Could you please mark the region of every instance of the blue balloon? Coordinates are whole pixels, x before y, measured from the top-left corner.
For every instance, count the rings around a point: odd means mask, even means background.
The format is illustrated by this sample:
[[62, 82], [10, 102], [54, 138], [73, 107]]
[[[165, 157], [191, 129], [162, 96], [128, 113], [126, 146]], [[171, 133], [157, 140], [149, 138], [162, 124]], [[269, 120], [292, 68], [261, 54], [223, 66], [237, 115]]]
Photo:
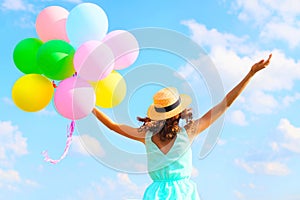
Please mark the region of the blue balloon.
[[108, 19], [106, 14], [102, 8], [95, 4], [91, 3], [82, 3], [73, 8], [70, 12], [66, 22], [66, 29], [69, 40], [72, 45], [77, 48], [82, 44], [87, 41], [93, 40], [97, 40], [99, 41], [103, 39], [107, 33], [108, 29]]

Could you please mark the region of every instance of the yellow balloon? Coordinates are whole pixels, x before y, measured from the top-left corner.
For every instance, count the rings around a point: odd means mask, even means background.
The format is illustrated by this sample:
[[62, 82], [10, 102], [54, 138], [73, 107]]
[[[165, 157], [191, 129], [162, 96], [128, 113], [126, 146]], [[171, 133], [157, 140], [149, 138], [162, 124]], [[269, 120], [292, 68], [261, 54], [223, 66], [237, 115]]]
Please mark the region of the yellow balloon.
[[104, 108], [111, 108], [121, 103], [124, 98], [125, 98], [126, 92], [126, 83], [122, 76], [117, 72], [116, 71], [112, 71], [107, 77], [97, 82], [92, 83], [93, 86], [95, 91], [96, 97], [96, 105], [101, 107]]
[[16, 81], [12, 89], [12, 98], [17, 107], [18, 107], [23, 110], [29, 112], [35, 112], [40, 110], [44, 108], [48, 105], [52, 98], [54, 92], [54, 88], [50, 80], [49, 80], [43, 76], [38, 74], [29, 74], [23, 76]]

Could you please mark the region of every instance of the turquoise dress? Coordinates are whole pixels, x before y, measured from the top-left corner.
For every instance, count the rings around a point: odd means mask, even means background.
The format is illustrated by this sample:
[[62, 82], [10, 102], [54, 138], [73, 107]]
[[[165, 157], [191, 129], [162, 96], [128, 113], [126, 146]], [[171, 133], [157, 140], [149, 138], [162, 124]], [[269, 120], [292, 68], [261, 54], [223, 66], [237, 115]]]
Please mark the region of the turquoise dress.
[[143, 197], [143, 200], [200, 200], [197, 190], [197, 186], [194, 182], [190, 180], [192, 169], [192, 152], [190, 146], [190, 142], [187, 134], [184, 128], [182, 131], [178, 133], [174, 143], [172, 147], [167, 154], [164, 154], [151, 139], [152, 133], [147, 131], [146, 139], [145, 143], [146, 147], [148, 163], [148, 172], [153, 182], [146, 190]]

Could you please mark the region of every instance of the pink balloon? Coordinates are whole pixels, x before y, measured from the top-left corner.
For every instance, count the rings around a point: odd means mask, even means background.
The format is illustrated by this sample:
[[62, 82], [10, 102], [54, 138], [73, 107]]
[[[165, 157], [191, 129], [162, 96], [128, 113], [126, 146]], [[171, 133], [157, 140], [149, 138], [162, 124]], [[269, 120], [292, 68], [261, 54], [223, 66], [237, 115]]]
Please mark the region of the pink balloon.
[[67, 10], [62, 7], [58, 6], [50, 6], [41, 11], [38, 16], [36, 20], [36, 30], [38, 35], [41, 40], [45, 42], [49, 40], [57, 39], [62, 40], [69, 42], [66, 31], [66, 21], [69, 14]]
[[109, 46], [114, 54], [115, 58], [115, 65], [114, 70], [123, 69], [129, 66], [135, 62], [139, 54], [139, 45], [136, 39], [130, 32], [122, 30], [118, 30], [110, 32], [105, 38], [104, 38], [102, 42]]
[[54, 97], [54, 104], [57, 111], [60, 114], [64, 117], [70, 119], [75, 120], [83, 118], [90, 114], [94, 108], [96, 99], [93, 87], [86, 81], [78, 77], [70, 77], [60, 82], [55, 92]]
[[94, 40], [86, 42], [79, 47], [74, 56], [74, 67], [77, 72], [78, 75], [82, 78], [89, 81], [98, 81], [104, 78], [109, 75], [112, 71], [114, 67], [114, 56], [110, 48], [106, 45], [99, 41], [95, 41]]

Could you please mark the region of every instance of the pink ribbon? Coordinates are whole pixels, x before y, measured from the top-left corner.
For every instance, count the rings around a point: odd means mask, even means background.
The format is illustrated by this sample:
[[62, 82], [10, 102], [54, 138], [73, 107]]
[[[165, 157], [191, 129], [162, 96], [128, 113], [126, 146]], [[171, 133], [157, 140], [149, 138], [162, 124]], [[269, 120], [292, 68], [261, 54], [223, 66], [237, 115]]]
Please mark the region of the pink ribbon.
[[70, 147], [72, 142], [72, 138], [75, 126], [75, 121], [73, 120], [70, 125], [71, 126], [67, 128], [67, 133], [68, 131], [66, 145], [63, 153], [60, 158], [56, 160], [52, 159], [48, 156], [48, 151], [43, 151], [42, 154], [44, 157], [44, 161], [49, 162], [53, 164], [57, 164], [58, 163], [63, 159], [65, 158], [68, 153]]

